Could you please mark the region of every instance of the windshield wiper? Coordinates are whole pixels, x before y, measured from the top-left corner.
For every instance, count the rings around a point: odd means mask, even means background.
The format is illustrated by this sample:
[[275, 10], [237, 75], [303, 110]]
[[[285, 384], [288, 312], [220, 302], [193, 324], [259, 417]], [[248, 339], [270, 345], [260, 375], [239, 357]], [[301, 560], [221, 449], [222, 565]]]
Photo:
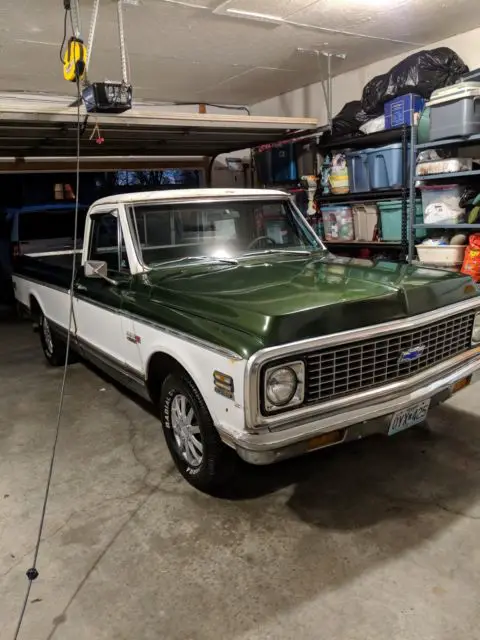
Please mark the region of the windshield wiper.
[[238, 264], [238, 261], [234, 258], [222, 258], [206, 256], [188, 256], [186, 257], [153, 263], [151, 263], [151, 266], [169, 266], [177, 264], [181, 264], [187, 262], [207, 261], [213, 263]]
[[313, 251], [309, 250], [293, 249], [263, 249], [265, 250], [260, 250], [244, 253], [239, 257], [248, 257], [258, 255], [273, 254], [280, 253], [284, 254], [303, 255], [309, 256]]

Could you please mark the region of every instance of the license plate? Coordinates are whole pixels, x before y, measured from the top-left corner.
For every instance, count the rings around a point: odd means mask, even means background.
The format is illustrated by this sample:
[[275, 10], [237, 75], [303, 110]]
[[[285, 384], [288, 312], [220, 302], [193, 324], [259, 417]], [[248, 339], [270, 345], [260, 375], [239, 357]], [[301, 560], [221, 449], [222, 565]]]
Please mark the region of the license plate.
[[405, 430], [422, 422], [426, 419], [430, 404], [430, 399], [416, 405], [395, 413], [391, 420], [388, 435], [393, 435], [401, 431]]

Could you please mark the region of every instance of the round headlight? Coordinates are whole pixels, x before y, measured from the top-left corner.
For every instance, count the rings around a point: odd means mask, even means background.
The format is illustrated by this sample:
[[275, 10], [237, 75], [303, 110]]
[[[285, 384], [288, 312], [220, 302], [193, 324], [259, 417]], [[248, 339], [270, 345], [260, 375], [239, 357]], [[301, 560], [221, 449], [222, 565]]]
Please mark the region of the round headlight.
[[273, 405], [279, 407], [286, 405], [291, 401], [295, 394], [298, 383], [297, 377], [294, 371], [289, 367], [282, 367], [267, 373], [266, 386], [266, 392], [267, 400]]
[[475, 316], [472, 334], [472, 342], [475, 343], [480, 343], [480, 313], [476, 313], [478, 314]]

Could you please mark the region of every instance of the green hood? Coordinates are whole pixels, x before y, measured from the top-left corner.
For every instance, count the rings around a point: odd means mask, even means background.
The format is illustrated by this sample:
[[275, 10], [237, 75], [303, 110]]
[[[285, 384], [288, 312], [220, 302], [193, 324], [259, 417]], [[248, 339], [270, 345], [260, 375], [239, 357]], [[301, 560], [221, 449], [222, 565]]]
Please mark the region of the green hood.
[[261, 348], [353, 329], [424, 313], [478, 295], [470, 279], [450, 272], [420, 268], [383, 261], [372, 261], [337, 258], [330, 255], [316, 258], [270, 254], [242, 260], [237, 264], [206, 264], [154, 269], [144, 278], [141, 286], [150, 288], [149, 304], [142, 311], [154, 319], [231, 349], [246, 357]]

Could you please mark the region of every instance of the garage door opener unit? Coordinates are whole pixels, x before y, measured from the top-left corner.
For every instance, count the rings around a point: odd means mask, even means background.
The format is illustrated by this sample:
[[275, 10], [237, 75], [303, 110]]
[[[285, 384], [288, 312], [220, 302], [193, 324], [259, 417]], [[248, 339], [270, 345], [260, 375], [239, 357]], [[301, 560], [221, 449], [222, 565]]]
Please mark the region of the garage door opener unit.
[[64, 75], [67, 80], [76, 81], [77, 79], [82, 81], [83, 87], [81, 94], [87, 113], [122, 113], [132, 108], [132, 86], [129, 82], [128, 77], [123, 15], [123, 0], [117, 0], [117, 17], [120, 51], [122, 78], [120, 82], [111, 81], [95, 82], [91, 83], [88, 79], [89, 66], [92, 54], [99, 9], [100, 0], [94, 0], [92, 10], [87, 46], [84, 46], [81, 36], [81, 26], [79, 6], [79, 0], [64, 0], [66, 10], [70, 10], [74, 34], [69, 41], [65, 57], [70, 54], [70, 59], [77, 60], [79, 65], [84, 65], [83, 73], [75, 75], [70, 72], [68, 78], [65, 69], [65, 60], [64, 64]]

